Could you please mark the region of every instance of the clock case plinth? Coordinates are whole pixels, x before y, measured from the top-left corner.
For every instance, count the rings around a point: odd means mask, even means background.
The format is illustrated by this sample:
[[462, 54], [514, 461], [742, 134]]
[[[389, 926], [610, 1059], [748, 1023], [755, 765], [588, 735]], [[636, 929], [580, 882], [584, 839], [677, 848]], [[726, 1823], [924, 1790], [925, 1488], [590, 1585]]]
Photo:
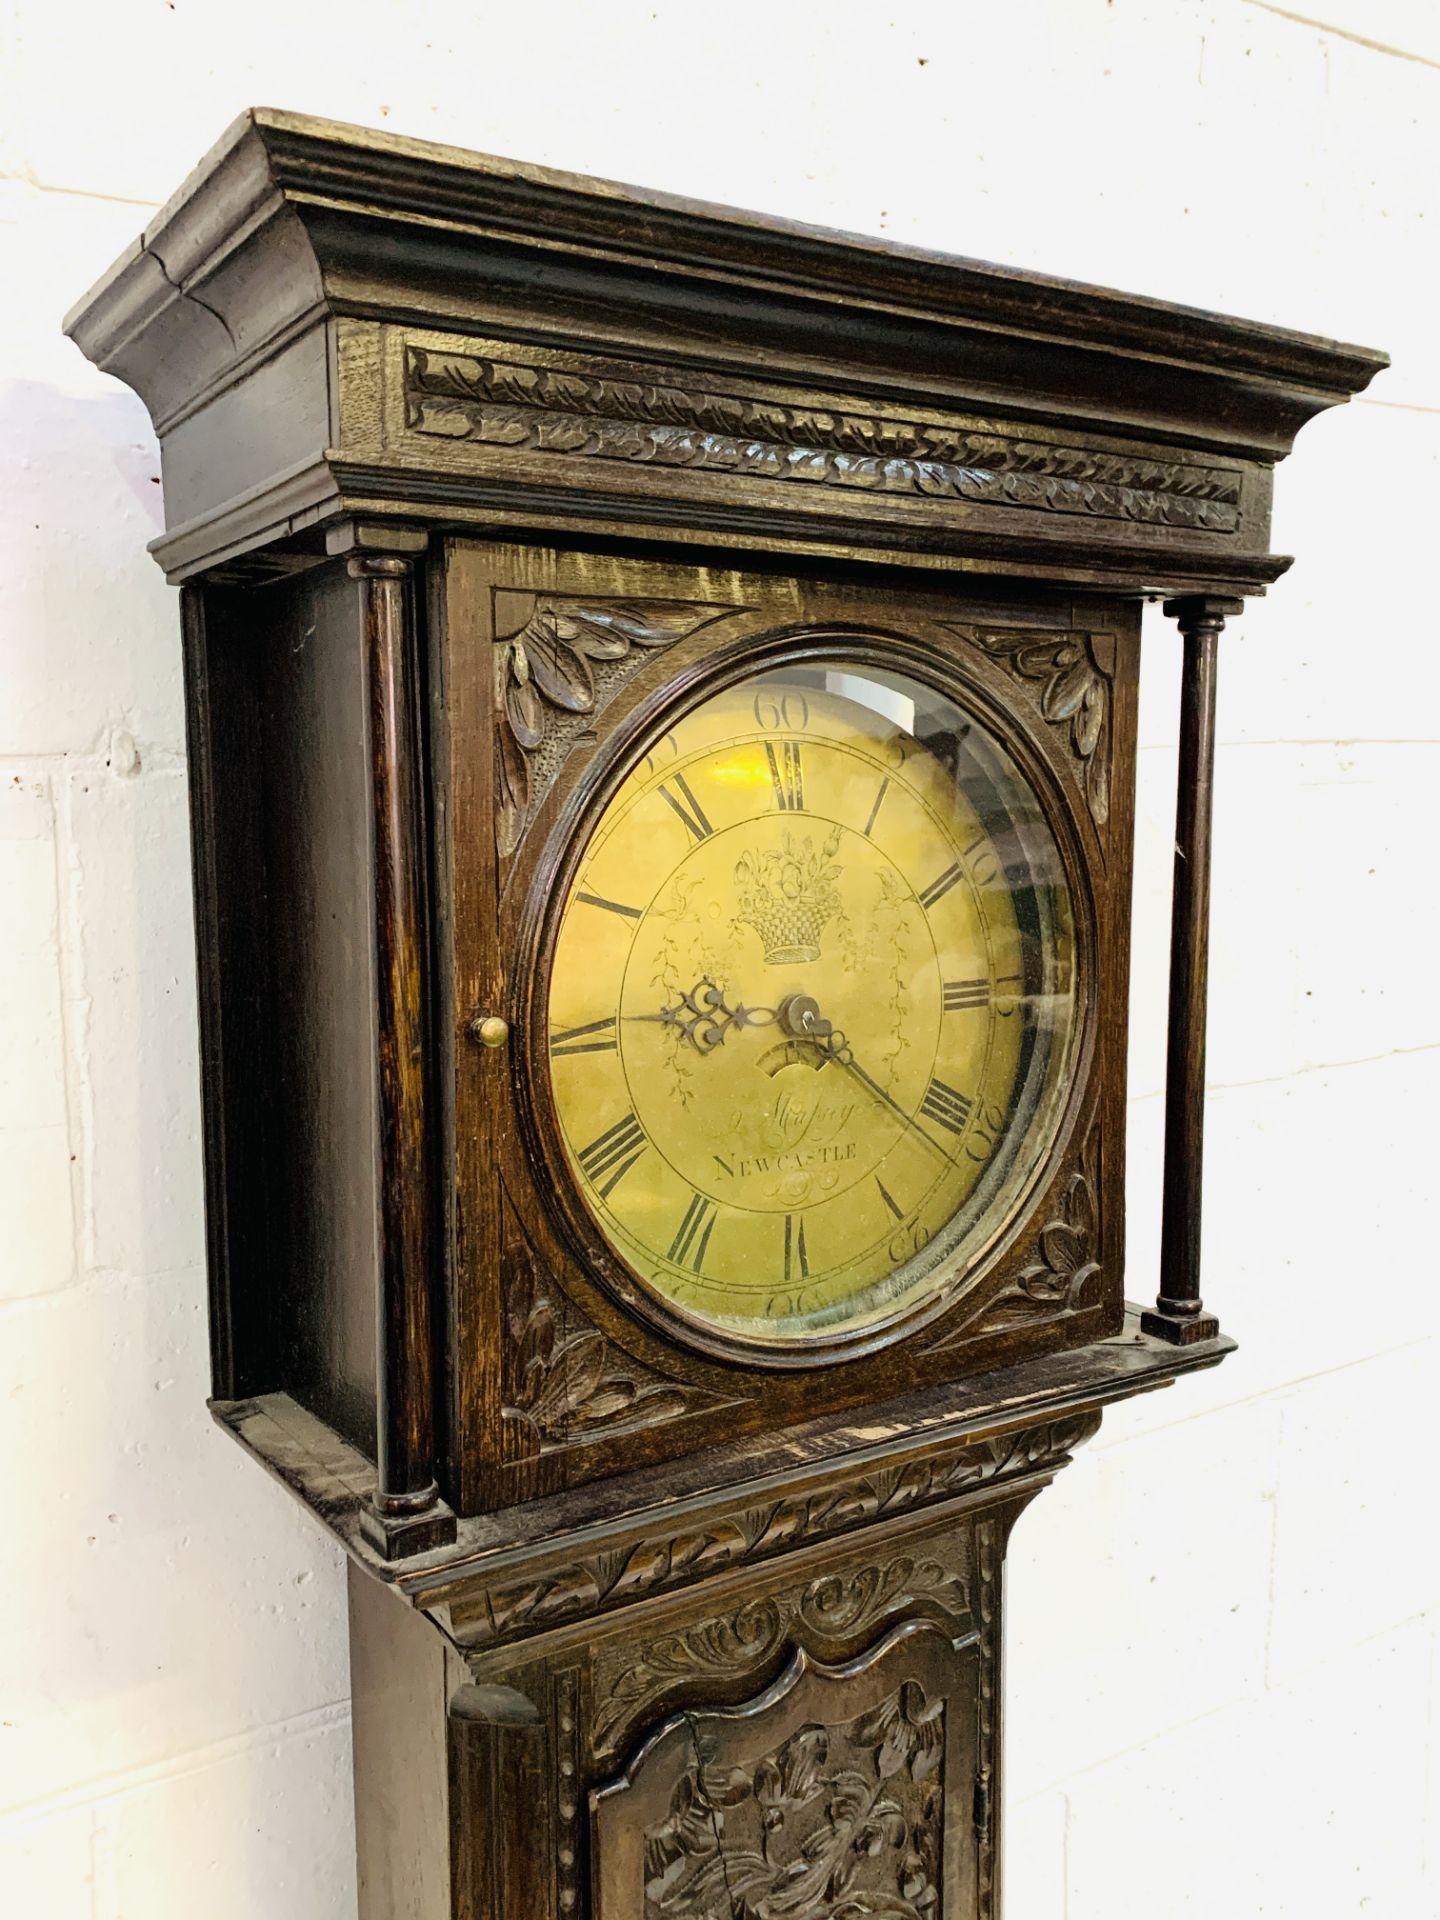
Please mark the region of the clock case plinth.
[[[362, 1902], [365, 1919], [649, 1913], [645, 1879], [700, 1914], [709, 1874], [762, 1900], [833, 1853], [814, 1898], [907, 1899], [937, 1920], [995, 1915], [1000, 1570], [1009, 1524], [1114, 1401], [1218, 1361], [1228, 1349], [1199, 1302], [1199, 1194], [1214, 666], [1222, 621], [1289, 564], [1267, 551], [1273, 469], [1306, 419], [1364, 387], [1385, 357], [1304, 335], [260, 110], [244, 116], [66, 322], [81, 349], [141, 393], [161, 439], [167, 521], [154, 552], [184, 594], [215, 1415], [349, 1550]], [[972, 1292], [867, 1355], [805, 1370], [739, 1369], [647, 1317], [567, 1215], [532, 1057], [533, 919], [608, 753], [736, 649], [820, 625], [939, 660], [1005, 720], [1062, 826], [1087, 918], [1088, 1029], [1060, 1145]], [[1161, 1298], [1142, 1322], [1122, 1307], [1124, 1076], [1138, 609], [1171, 594], [1186, 650]], [[675, 630], [599, 661], [562, 643], [575, 609], [622, 604]], [[855, 1832], [835, 1825], [837, 1768]]]

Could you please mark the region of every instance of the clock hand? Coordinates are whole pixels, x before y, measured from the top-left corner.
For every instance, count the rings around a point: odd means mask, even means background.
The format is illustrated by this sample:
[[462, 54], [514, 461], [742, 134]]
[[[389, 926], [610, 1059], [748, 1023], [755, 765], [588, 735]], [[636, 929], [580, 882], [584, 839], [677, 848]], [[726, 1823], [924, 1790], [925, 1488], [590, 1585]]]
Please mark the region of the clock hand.
[[853, 1074], [867, 1090], [948, 1164], [952, 1164], [952, 1156], [921, 1127], [918, 1122], [857, 1061], [844, 1033], [821, 1015], [818, 1005], [810, 995], [791, 994], [778, 1009], [779, 1024], [795, 1038], [810, 1040], [818, 1046], [825, 1058], [833, 1060]]
[[[922, 1142], [928, 1146], [949, 1165], [953, 1164], [953, 1157], [923, 1127], [894, 1100], [892, 1096], [859, 1065], [847, 1045], [830, 1055], [851, 1072], [872, 1095], [885, 1104]], [[843, 1034], [838, 1036], [843, 1043]]]
[[822, 1015], [817, 1001], [810, 995], [797, 991], [786, 996], [777, 1008], [748, 1008], [739, 1002], [732, 1010], [720, 988], [706, 976], [655, 1015], [627, 1016], [635, 1019], [660, 1023], [677, 1030], [702, 1057], [720, 1047], [731, 1028], [778, 1026], [794, 1040], [815, 1048], [818, 1066], [831, 1059], [852, 1073], [873, 1097], [880, 1102], [950, 1166], [953, 1157], [858, 1063], [844, 1034]]
[[728, 1006], [724, 992], [705, 976], [694, 987], [680, 995], [678, 1004], [665, 1006], [658, 1014], [627, 1017], [666, 1025], [677, 1030], [702, 1056], [721, 1045], [731, 1028], [762, 1027], [777, 1023], [782, 1010], [770, 1008], [748, 1008], [741, 1004], [732, 1009]]

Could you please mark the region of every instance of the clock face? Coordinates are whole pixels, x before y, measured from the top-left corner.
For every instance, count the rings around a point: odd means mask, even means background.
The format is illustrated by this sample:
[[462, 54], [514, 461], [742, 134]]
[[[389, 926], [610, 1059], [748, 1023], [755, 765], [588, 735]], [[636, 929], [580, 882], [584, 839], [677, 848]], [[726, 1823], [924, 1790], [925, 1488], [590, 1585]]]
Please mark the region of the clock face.
[[608, 1243], [635, 1277], [679, 1315], [728, 1341], [791, 1350], [869, 1330], [962, 1279], [1011, 1214], [1045, 1157], [1060, 1117], [1076, 1023], [1073, 935], [1061, 861], [1040, 804], [1000, 742], [950, 698], [903, 676], [837, 661], [760, 674], [709, 697], [632, 765], [586, 842], [560, 917], [548, 986], [548, 1059], [555, 1105], [575, 1182]]

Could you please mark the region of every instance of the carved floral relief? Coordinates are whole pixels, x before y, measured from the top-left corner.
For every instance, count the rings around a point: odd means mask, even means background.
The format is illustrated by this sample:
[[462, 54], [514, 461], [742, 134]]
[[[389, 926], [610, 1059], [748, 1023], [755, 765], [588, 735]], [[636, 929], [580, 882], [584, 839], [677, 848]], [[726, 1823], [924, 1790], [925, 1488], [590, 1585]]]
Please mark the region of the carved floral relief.
[[953, 1338], [967, 1339], [980, 1329], [991, 1331], [1046, 1320], [1096, 1304], [1101, 1279], [1099, 1202], [1100, 1190], [1100, 1129], [1092, 1126], [1077, 1168], [1066, 1181], [1055, 1213], [1042, 1227], [1032, 1257], [988, 1304], [978, 1319], [963, 1326]]
[[460, 1644], [479, 1650], [543, 1626], [577, 1620], [641, 1596], [672, 1590], [726, 1568], [755, 1564], [813, 1539], [837, 1536], [874, 1519], [915, 1510], [968, 1489], [1052, 1463], [1057, 1465], [1098, 1428], [1100, 1414], [1088, 1411], [969, 1443], [951, 1453], [891, 1467], [870, 1467], [835, 1474], [823, 1488], [737, 1502], [703, 1518], [594, 1547], [579, 1555], [543, 1562], [519, 1579], [512, 1574], [477, 1575], [451, 1617]]
[[595, 712], [604, 688], [610, 692], [649, 653], [660, 651], [737, 609], [732, 606], [664, 600], [582, 599], [504, 591], [495, 593], [497, 662], [502, 710], [498, 760], [497, 837], [502, 854], [512, 853], [519, 840], [530, 808], [544, 782], [534, 762], [559, 720]]
[[645, 1831], [644, 1920], [869, 1920], [939, 1920], [944, 1795], [944, 1700], [931, 1700], [919, 1682], [909, 1679], [873, 1708], [838, 1726], [808, 1723], [754, 1764], [706, 1763], [702, 1751], [676, 1784], [666, 1817]]
[[512, 1213], [510, 1238], [502, 1259], [502, 1278], [507, 1310], [509, 1396], [502, 1408], [503, 1418], [527, 1425], [545, 1447], [595, 1441], [667, 1422], [693, 1409], [720, 1404], [718, 1395], [657, 1375], [582, 1316], [537, 1255], [522, 1239]]
[[1096, 827], [1108, 824], [1110, 808], [1110, 718], [1114, 647], [1110, 635], [990, 632], [946, 622], [953, 631], [991, 657], [1002, 661], [1018, 679], [1036, 685], [1041, 716], [1063, 733]]

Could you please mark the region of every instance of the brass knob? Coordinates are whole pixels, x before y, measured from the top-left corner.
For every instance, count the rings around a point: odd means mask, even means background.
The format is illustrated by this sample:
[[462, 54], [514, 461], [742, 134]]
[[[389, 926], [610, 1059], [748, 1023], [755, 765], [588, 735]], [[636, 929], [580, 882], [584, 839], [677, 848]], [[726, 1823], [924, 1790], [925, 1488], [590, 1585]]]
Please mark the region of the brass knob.
[[506, 1044], [510, 1030], [507, 1022], [499, 1016], [489, 1015], [476, 1018], [471, 1027], [472, 1036], [483, 1046], [489, 1048], [497, 1048]]

